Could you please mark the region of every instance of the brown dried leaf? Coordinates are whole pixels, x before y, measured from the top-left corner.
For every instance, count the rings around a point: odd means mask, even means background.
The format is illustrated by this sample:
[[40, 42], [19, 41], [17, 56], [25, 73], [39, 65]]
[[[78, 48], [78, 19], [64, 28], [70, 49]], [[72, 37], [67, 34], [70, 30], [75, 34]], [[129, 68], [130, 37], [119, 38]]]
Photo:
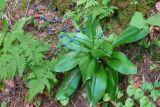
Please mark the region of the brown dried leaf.
[[150, 36], [150, 38], [153, 38], [154, 34], [154, 31], [155, 27], [154, 26], [150, 26], [149, 30]]
[[3, 82], [8, 86], [11, 88], [15, 87], [14, 81], [12, 80], [4, 80]]
[[160, 107], [160, 97], [158, 97], [157, 101], [156, 104], [157, 102], [157, 107]]

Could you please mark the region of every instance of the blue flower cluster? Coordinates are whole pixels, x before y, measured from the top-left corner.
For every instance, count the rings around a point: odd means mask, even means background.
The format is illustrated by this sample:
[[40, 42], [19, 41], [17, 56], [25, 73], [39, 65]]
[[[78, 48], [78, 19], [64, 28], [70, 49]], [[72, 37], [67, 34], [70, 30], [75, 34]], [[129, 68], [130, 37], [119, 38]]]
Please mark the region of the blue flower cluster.
[[61, 36], [60, 34], [60, 38], [62, 38], [66, 36], [66, 34], [62, 34]]
[[58, 18], [56, 17], [52, 17], [52, 22], [57, 22], [58, 20]]
[[80, 32], [80, 29], [77, 29], [76, 32]]
[[47, 21], [47, 19], [45, 15], [41, 16], [40, 15], [40, 19], [44, 21]]
[[51, 34], [52, 32], [52, 27], [48, 27], [48, 33]]
[[34, 12], [38, 12], [38, 4], [34, 4]]
[[67, 30], [67, 27], [61, 27], [63, 28], [60, 30], [65, 31]]

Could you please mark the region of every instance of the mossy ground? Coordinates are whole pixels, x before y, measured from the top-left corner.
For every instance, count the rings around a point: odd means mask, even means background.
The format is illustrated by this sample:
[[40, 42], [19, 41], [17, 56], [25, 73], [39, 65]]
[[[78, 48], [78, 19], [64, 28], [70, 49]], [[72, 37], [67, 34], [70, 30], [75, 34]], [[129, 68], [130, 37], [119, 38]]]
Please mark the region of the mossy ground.
[[139, 3], [137, 5], [133, 4], [130, 3], [134, 0], [119, 0], [117, 3], [117, 0], [112, 0], [111, 5], [116, 6], [118, 8], [115, 12], [115, 13], [112, 18], [111, 18], [109, 22], [111, 26], [112, 30], [112, 32], [116, 32], [114, 33], [119, 34], [122, 30], [126, 28], [131, 19], [131, 18], [134, 14], [137, 11], [143, 13], [144, 16], [148, 16], [149, 12], [155, 3], [157, 1], [153, 0], [152, 1], [148, 0], [139, 0]]

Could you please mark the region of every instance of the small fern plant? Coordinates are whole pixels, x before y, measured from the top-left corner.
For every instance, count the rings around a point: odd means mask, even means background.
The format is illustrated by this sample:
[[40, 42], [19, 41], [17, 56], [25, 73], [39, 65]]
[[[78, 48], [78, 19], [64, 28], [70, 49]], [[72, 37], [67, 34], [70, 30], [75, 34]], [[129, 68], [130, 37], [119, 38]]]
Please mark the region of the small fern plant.
[[[28, 96], [29, 100], [30, 100], [39, 93], [42, 92], [45, 88], [49, 91], [51, 88], [51, 82], [54, 83], [56, 82], [55, 76], [51, 70], [51, 66], [53, 66], [54, 62], [54, 60], [50, 61], [45, 60], [44, 57], [44, 51], [45, 53], [48, 49], [48, 45], [46, 43], [42, 43], [42, 41], [35, 40], [35, 39], [31, 33], [25, 33], [23, 29], [24, 24], [31, 19], [31, 17], [25, 18], [25, 17], [18, 20], [8, 32], [7, 20], [5, 18], [3, 21], [3, 27], [1, 31], [0, 32], [0, 79], [13, 79], [15, 75], [19, 74], [20, 77], [25, 77], [27, 78], [23, 78], [27, 81], [27, 85], [29, 89], [29, 93]], [[23, 72], [26, 71], [25, 73]]]
[[112, 6], [109, 5], [110, 1], [111, 0], [78, 0], [77, 2], [76, 11], [72, 11], [68, 10], [65, 15], [65, 18], [71, 17], [73, 18], [74, 16], [74, 20], [79, 20], [81, 16], [85, 16], [83, 17], [86, 18], [86, 16], [92, 16], [92, 21], [97, 18], [98, 19], [100, 20], [106, 17], [107, 17], [111, 16], [114, 12], [114, 9], [118, 9], [116, 7]]
[[2, 15], [4, 9], [6, 4], [6, 0], [0, 0], [0, 15]]

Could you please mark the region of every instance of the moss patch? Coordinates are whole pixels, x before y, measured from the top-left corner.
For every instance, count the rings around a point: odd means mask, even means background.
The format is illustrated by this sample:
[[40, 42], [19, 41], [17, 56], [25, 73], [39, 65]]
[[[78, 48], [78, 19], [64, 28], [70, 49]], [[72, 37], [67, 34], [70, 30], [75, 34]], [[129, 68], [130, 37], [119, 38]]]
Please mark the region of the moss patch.
[[[116, 33], [117, 34], [118, 34], [127, 26], [135, 12], [137, 11], [142, 12], [146, 17], [148, 14], [148, 13], [153, 6], [155, 2], [155, 0], [139, 0], [139, 3], [136, 5], [130, 3], [135, 0], [119, 0], [117, 3], [117, 0], [112, 0], [111, 6], [112, 5], [118, 7], [118, 8], [115, 15], [114, 15], [112, 19], [111, 17], [110, 23], [112, 26], [112, 31]], [[116, 23], [116, 27], [115, 25]]]

